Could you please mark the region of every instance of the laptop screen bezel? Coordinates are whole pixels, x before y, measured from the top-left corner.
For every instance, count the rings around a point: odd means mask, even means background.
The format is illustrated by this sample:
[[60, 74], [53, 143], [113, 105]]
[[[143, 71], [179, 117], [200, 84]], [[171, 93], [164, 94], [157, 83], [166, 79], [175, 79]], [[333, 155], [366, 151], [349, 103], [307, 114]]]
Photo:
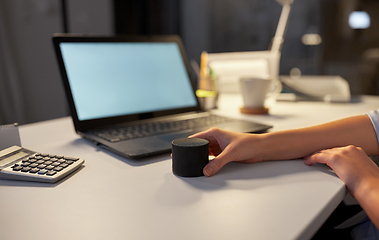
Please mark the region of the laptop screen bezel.
[[[141, 120], [150, 119], [184, 113], [197, 111], [197, 112], [201, 111], [200, 105], [195, 93], [196, 89], [194, 82], [191, 77], [190, 70], [183, 44], [179, 36], [175, 35], [156, 36], [146, 35], [141, 36], [137, 35], [98, 36], [86, 36], [66, 34], [55, 34], [53, 37], [53, 43], [61, 75], [61, 77], [72, 117], [76, 131], [84, 132], [92, 129]], [[192, 107], [188, 107], [166, 110], [150, 112], [145, 112], [137, 114], [126, 115], [86, 120], [79, 120], [67, 74], [60, 46], [60, 43], [66, 43], [83, 42], [93, 43], [96, 42], [162, 42], [176, 43], [178, 45], [185, 68], [192, 87], [193, 93], [195, 97], [197, 105]]]

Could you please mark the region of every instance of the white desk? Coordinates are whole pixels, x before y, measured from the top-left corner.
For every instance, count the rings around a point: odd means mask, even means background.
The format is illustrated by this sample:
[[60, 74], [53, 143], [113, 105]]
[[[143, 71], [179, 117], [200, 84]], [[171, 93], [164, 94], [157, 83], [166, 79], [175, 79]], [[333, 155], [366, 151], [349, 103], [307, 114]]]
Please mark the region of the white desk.
[[[67, 179], [54, 185], [41, 183], [34, 183], [0, 180], [0, 236], [1, 240], [50, 239], [62, 240], [105, 239], [158, 239], [171, 240], [196, 239], [307, 239], [314, 234], [346, 194], [346, 190], [342, 182], [325, 166], [305, 166], [301, 160], [268, 162], [248, 165], [233, 163], [227, 165], [216, 175], [210, 178], [179, 178], [172, 174], [169, 154], [140, 161], [129, 160], [101, 150], [88, 143], [75, 134], [69, 117], [55, 120], [21, 126], [20, 131], [23, 146], [37, 151], [81, 157], [86, 160], [85, 167]], [[270, 108], [271, 115], [263, 116], [243, 116], [237, 111], [241, 100], [232, 95], [220, 97], [220, 112], [227, 115], [264, 122], [274, 125], [273, 131], [311, 125], [366, 112], [379, 107], [379, 97], [363, 97], [361, 103], [347, 104], [329, 104], [317, 102], [277, 103]]]

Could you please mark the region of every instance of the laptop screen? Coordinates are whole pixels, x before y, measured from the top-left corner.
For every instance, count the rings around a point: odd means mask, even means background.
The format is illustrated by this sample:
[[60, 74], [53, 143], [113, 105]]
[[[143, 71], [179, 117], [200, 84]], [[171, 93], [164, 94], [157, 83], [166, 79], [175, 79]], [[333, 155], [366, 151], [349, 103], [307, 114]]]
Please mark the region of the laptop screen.
[[166, 110], [198, 106], [179, 48], [177, 44], [160, 42], [153, 43], [143, 42], [61, 42], [60, 46], [65, 67], [74, 102], [79, 120], [88, 120]]

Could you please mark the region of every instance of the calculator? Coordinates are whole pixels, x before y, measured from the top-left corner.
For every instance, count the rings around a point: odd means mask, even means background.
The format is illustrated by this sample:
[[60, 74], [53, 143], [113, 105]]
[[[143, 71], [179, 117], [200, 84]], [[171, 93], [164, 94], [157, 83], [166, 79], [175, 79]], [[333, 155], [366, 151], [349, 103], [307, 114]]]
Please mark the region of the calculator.
[[0, 179], [18, 180], [25, 181], [47, 182], [52, 183], [56, 182], [70, 174], [83, 165], [84, 160], [76, 157], [70, 157], [66, 156], [35, 152], [18, 146], [13, 146], [0, 151]]

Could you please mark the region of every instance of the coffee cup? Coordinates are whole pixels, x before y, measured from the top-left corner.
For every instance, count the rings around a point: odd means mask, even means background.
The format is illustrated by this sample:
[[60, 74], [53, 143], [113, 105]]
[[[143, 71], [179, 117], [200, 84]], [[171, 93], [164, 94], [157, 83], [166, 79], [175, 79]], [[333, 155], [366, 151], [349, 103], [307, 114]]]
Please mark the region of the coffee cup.
[[240, 82], [241, 92], [243, 100], [243, 107], [239, 108], [242, 113], [255, 114], [264, 114], [268, 112], [268, 108], [265, 104], [267, 99], [270, 98], [275, 97], [281, 92], [282, 88], [281, 83], [277, 80], [273, 80], [269, 78], [251, 77], [241, 77]]

